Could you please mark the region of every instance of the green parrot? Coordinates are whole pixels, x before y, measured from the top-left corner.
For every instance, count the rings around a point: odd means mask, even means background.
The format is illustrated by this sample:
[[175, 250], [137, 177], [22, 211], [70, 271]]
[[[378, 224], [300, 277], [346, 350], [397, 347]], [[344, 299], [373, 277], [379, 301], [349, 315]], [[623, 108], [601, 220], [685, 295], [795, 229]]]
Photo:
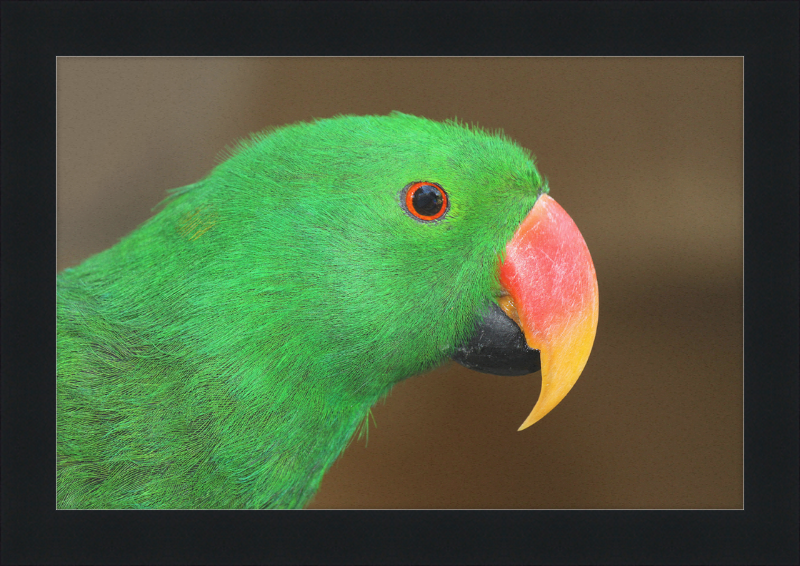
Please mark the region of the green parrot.
[[298, 508], [306, 505], [373, 405], [402, 380], [435, 368], [451, 358], [470, 368], [503, 375], [523, 375], [542, 369], [541, 396], [520, 430], [543, 417], [569, 392], [587, 361], [597, 326], [598, 294], [594, 267], [584, 240], [570, 218], [552, 198], [529, 153], [505, 137], [452, 121], [441, 123], [393, 111], [389, 116], [344, 116], [291, 125], [255, 135], [240, 143], [203, 181], [172, 191], [158, 213], [117, 244], [57, 276], [57, 508]]

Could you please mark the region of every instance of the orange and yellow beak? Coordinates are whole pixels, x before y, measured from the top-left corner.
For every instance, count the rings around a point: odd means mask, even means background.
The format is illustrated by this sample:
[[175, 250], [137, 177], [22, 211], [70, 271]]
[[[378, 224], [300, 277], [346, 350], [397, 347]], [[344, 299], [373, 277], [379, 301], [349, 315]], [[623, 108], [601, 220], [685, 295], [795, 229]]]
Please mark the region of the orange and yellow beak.
[[598, 319], [598, 287], [594, 266], [584, 239], [570, 216], [548, 195], [543, 193], [506, 246], [506, 257], [500, 268], [500, 282], [509, 294], [508, 300], [498, 302], [505, 312], [519, 323], [529, 347], [540, 351], [542, 378], [541, 394], [532, 411], [518, 430], [523, 430], [542, 418], [556, 406], [572, 388], [586, 365], [594, 341]]

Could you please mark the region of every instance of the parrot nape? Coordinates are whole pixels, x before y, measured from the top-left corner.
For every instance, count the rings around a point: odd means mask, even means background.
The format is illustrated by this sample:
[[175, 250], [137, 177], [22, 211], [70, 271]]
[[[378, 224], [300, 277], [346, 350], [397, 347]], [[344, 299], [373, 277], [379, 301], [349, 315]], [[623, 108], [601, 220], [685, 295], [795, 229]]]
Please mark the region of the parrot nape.
[[339, 116], [258, 133], [235, 146], [204, 180], [170, 192], [159, 212], [114, 246], [57, 275], [57, 508], [295, 508], [305, 506], [372, 406], [397, 383], [453, 359], [470, 368], [503, 376], [542, 372], [541, 396], [520, 430], [542, 418], [567, 394], [584, 368], [593, 343], [598, 315], [598, 292], [593, 262], [574, 222], [552, 198], [529, 153], [505, 137], [452, 121], [441, 123], [393, 111], [388, 116]]

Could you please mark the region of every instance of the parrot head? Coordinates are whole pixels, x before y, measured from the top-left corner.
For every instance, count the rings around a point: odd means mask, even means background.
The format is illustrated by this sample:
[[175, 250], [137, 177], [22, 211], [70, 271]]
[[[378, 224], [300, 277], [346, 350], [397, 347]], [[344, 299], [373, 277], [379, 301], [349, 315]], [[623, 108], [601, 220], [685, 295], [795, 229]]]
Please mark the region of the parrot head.
[[541, 418], [565, 396], [580, 374], [591, 350], [597, 322], [597, 285], [591, 258], [576, 225], [552, 198], [530, 155], [504, 136], [450, 122], [440, 123], [396, 112], [388, 116], [344, 116], [300, 124], [257, 135], [244, 142], [198, 187], [192, 188], [177, 205], [190, 214], [213, 219], [213, 228], [191, 242], [196, 250], [208, 247], [199, 262], [206, 281], [215, 284], [215, 295], [237, 307], [222, 333], [249, 329], [246, 348], [278, 349], [299, 361], [283, 365], [313, 380], [323, 380], [328, 398], [383, 395], [395, 382], [436, 367], [449, 357], [472, 369], [515, 376], [543, 369], [541, 398], [521, 429]]

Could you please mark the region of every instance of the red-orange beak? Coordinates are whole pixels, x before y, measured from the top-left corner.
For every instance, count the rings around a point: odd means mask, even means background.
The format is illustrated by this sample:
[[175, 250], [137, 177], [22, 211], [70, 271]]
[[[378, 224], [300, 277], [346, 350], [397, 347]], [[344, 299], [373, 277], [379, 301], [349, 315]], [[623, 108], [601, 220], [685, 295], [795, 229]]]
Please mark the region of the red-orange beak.
[[584, 239], [570, 216], [548, 195], [542, 194], [506, 247], [506, 257], [500, 268], [500, 282], [510, 295], [510, 301], [501, 304], [506, 313], [519, 322], [529, 347], [540, 351], [542, 376], [542, 384], [540, 396], [532, 411], [518, 430], [523, 430], [543, 417], [563, 399], [573, 386], [584, 369], [593, 345], [598, 319], [598, 287], [594, 266]]

